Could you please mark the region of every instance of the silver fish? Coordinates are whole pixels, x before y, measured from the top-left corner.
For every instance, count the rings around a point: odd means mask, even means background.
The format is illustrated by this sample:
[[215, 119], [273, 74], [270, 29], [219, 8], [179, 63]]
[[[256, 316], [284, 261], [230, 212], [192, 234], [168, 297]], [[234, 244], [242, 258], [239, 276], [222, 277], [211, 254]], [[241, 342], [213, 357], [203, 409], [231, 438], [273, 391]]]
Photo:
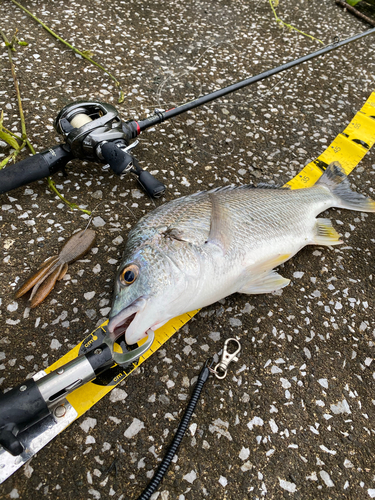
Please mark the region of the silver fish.
[[116, 280], [113, 301], [108, 328], [113, 340], [124, 333], [127, 344], [134, 344], [146, 335], [149, 329], [155, 330], [172, 318], [189, 311], [204, 307], [236, 292], [248, 294], [268, 293], [285, 287], [291, 281], [277, 274], [273, 269], [289, 259], [307, 244], [336, 245], [342, 243], [330, 220], [315, 217], [332, 206], [360, 211], [375, 212], [375, 201], [351, 190], [348, 179], [339, 163], [335, 162], [328, 166], [324, 174], [313, 187], [295, 190], [281, 188], [225, 187], [180, 198], [165, 204], [143, 217], [130, 232]]

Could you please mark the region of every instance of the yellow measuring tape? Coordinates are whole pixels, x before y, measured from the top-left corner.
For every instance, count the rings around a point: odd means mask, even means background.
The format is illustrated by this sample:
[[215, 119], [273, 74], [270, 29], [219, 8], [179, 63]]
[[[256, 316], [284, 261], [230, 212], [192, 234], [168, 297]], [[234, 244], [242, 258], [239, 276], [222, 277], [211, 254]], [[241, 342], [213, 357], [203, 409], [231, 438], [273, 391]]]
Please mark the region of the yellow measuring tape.
[[[298, 175], [286, 184], [292, 189], [298, 189], [312, 186], [322, 174], [324, 167], [334, 161], [338, 161], [348, 175], [375, 143], [375, 92], [373, 92], [362, 108], [355, 116], [343, 132], [337, 136], [324, 152], [315, 160], [306, 165]], [[78, 418], [115, 387], [119, 382], [123, 380], [167, 341], [175, 333], [193, 317], [199, 310], [181, 315], [171, 320], [155, 332], [155, 339], [150, 349], [140, 357], [139, 362], [126, 369], [119, 367], [109, 369], [106, 379], [90, 382], [79, 388], [68, 396], [68, 400], [78, 413]], [[94, 346], [99, 345], [106, 334], [107, 321], [94, 331], [83, 341], [55, 363], [45, 370], [48, 373], [67, 363]]]
[[339, 162], [348, 176], [374, 144], [375, 140], [375, 92], [372, 93], [362, 108], [355, 116], [343, 132], [339, 134], [322, 154], [315, 160], [306, 165], [298, 175], [286, 184], [293, 189], [298, 189], [312, 186], [322, 174], [322, 170], [318, 165], [327, 165], [335, 161]]

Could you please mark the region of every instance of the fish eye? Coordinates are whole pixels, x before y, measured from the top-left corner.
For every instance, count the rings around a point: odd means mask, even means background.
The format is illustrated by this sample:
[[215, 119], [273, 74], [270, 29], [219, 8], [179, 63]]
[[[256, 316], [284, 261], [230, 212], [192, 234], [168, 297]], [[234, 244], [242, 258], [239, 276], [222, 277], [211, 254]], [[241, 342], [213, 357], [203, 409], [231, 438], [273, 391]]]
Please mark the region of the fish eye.
[[124, 268], [120, 275], [120, 281], [123, 285], [127, 286], [132, 284], [137, 279], [139, 272], [139, 270], [137, 266], [133, 264], [130, 264]]

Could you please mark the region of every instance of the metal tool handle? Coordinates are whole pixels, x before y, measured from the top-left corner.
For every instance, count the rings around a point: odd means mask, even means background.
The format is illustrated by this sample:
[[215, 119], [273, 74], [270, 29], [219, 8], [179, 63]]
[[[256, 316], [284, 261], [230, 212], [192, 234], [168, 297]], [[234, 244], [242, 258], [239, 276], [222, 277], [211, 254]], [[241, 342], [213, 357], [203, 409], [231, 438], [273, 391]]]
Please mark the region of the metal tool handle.
[[63, 148], [63, 146], [59, 145], [27, 158], [19, 162], [14, 165], [10, 165], [0, 171], [0, 194], [5, 193], [11, 190], [30, 183], [47, 177], [64, 168], [68, 162], [72, 159], [71, 153]]
[[49, 415], [60, 401], [76, 389], [93, 380], [101, 373], [111, 367], [115, 362], [120, 365], [127, 366], [135, 361], [150, 348], [154, 340], [154, 332], [149, 330], [146, 342], [132, 351], [127, 351], [120, 354], [114, 351], [115, 340], [106, 337], [100, 346], [74, 359], [36, 381], [29, 379], [17, 387], [0, 396], [0, 445], [10, 453], [15, 456], [19, 455], [24, 451], [23, 446], [17, 435]]
[[36, 381], [30, 379], [13, 389], [0, 396], [0, 445], [15, 457], [24, 451], [23, 446], [18, 434], [50, 415], [54, 407], [71, 392], [93, 379], [101, 372], [113, 364], [111, 349], [105, 343], [85, 355], [80, 356]]
[[36, 382], [32, 378], [4, 394], [0, 398], [0, 444], [10, 453], [14, 456], [19, 455], [23, 452], [23, 447], [17, 436], [19, 432], [49, 415], [50, 413], [46, 402], [42, 396]]

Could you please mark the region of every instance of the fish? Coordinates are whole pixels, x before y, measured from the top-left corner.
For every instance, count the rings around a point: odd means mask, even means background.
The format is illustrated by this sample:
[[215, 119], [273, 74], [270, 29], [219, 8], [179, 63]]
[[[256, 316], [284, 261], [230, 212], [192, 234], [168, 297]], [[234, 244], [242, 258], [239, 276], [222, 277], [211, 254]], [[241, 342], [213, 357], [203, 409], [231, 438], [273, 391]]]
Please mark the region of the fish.
[[343, 242], [329, 219], [316, 217], [321, 213], [332, 207], [375, 213], [375, 201], [352, 190], [348, 179], [339, 162], [332, 162], [312, 187], [295, 190], [271, 187], [229, 186], [201, 192], [176, 199], [164, 204], [142, 217], [129, 233], [120, 265], [116, 276], [111, 310], [109, 315], [108, 332], [113, 341], [124, 334], [126, 343], [131, 346], [146, 336], [149, 330], [154, 331], [171, 319], [187, 312], [205, 307], [234, 293], [255, 294], [271, 293], [288, 285], [290, 280], [281, 276], [274, 268], [288, 260], [306, 245], [337, 245]]
[[41, 266], [16, 292], [14, 298], [19, 298], [28, 292], [32, 287], [32, 291], [29, 298], [30, 304], [30, 308], [35, 308], [45, 299], [55, 286], [56, 282], [64, 277], [68, 269], [68, 265], [85, 255], [93, 246], [96, 238], [96, 234], [94, 230], [90, 229], [85, 229], [73, 234], [67, 241], [57, 256], [52, 256], [45, 261]]

